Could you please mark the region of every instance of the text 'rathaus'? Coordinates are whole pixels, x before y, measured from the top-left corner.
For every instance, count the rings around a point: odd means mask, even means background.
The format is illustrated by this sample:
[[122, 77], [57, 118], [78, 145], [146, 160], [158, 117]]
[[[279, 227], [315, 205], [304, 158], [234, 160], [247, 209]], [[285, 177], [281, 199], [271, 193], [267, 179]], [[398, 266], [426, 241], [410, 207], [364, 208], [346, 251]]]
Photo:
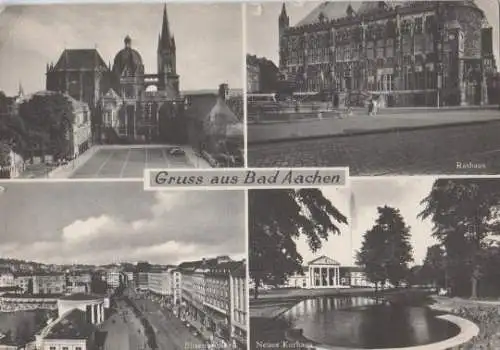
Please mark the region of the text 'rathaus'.
[[402, 1], [326, 2], [321, 4], [294, 26], [290, 26], [290, 20], [284, 4], [279, 19], [280, 72], [285, 82], [304, 92], [332, 92], [341, 94], [367, 91], [378, 94], [381, 105], [392, 106], [429, 106], [478, 105], [491, 103], [493, 93], [489, 86], [496, 86], [489, 80], [494, 79], [496, 70], [492, 41], [492, 28], [488, 24], [482, 10], [470, 1]]

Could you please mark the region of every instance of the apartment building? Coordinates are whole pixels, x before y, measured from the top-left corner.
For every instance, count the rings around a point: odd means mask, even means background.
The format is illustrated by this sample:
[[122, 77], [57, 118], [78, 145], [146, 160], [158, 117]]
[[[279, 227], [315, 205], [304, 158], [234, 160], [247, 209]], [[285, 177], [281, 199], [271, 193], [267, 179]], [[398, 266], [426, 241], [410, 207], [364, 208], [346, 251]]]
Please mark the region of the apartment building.
[[165, 298], [171, 295], [171, 288], [170, 286], [171, 282], [171, 278], [168, 270], [162, 269], [156, 269], [158, 270], [153, 270], [147, 273], [148, 290], [154, 294], [160, 297]]
[[0, 272], [0, 287], [10, 287], [15, 286], [14, 279], [14, 275], [10, 270], [6, 269], [1, 271]]
[[65, 292], [66, 282], [65, 274], [56, 272], [50, 273], [35, 273], [33, 276], [33, 294], [61, 294]]

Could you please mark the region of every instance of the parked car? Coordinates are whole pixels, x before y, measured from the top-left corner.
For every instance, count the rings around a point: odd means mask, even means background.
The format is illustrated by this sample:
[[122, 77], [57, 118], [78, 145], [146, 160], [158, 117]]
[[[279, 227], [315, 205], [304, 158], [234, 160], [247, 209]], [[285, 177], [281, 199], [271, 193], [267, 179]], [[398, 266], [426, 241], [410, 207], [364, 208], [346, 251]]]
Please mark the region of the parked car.
[[177, 156], [183, 156], [185, 155], [185, 151], [181, 148], [177, 147], [173, 147], [175, 148], [172, 148], [168, 151], [170, 155]]

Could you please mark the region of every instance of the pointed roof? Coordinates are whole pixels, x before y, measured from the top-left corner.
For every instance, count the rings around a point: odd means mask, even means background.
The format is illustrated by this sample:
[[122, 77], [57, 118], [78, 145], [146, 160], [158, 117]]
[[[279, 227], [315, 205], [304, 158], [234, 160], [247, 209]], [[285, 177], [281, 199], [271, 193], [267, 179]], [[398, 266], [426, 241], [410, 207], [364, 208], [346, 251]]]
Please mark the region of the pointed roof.
[[319, 257], [311, 261], [310, 261], [308, 265], [317, 265], [315, 264], [322, 265], [340, 265], [340, 263], [324, 255], [323, 255]]
[[18, 95], [18, 97], [20, 97], [24, 96], [24, 90], [21, 82], [19, 82]]
[[360, 7], [362, 3], [355, 1], [325, 1], [316, 7], [297, 24], [297, 26], [302, 26], [319, 22], [320, 15], [321, 13], [325, 20], [330, 20], [342, 18], [347, 16], [347, 10], [350, 4], [352, 9], [356, 12]]
[[120, 96], [116, 93], [114, 89], [110, 88], [106, 94], [104, 96], [107, 98], [120, 99]]
[[164, 6], [162, 28], [160, 38], [160, 43], [159, 48], [167, 49], [171, 47], [171, 34], [169, 26], [169, 22], [167, 12], [167, 5], [165, 4]]
[[205, 126], [208, 133], [213, 135], [218, 134], [226, 134], [228, 126], [240, 123], [238, 119], [223, 99], [219, 97], [211, 110], [208, 114], [205, 119]]
[[287, 16], [287, 14], [285, 2], [283, 2], [282, 6], [281, 15], [280, 13], [280, 18], [286, 18]]
[[92, 70], [101, 67], [105, 69], [107, 68], [106, 64], [96, 49], [65, 49], [56, 64], [54, 68], [55, 70], [72, 69], [83, 69]]

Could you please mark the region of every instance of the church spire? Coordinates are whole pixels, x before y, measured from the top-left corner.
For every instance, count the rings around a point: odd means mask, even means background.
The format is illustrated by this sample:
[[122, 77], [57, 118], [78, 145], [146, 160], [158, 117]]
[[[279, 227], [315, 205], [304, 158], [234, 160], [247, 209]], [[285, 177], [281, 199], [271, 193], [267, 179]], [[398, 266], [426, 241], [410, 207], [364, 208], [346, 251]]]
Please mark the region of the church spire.
[[285, 18], [289, 17], [287, 15], [285, 2], [283, 2], [282, 6], [281, 15], [280, 13], [280, 18]]
[[161, 36], [161, 45], [163, 49], [166, 49], [170, 48], [171, 39], [171, 35], [170, 31], [168, 18], [167, 11], [167, 6], [165, 3], [163, 13], [163, 18]]
[[21, 82], [19, 82], [18, 95], [18, 97], [23, 97], [24, 95], [24, 90]]

